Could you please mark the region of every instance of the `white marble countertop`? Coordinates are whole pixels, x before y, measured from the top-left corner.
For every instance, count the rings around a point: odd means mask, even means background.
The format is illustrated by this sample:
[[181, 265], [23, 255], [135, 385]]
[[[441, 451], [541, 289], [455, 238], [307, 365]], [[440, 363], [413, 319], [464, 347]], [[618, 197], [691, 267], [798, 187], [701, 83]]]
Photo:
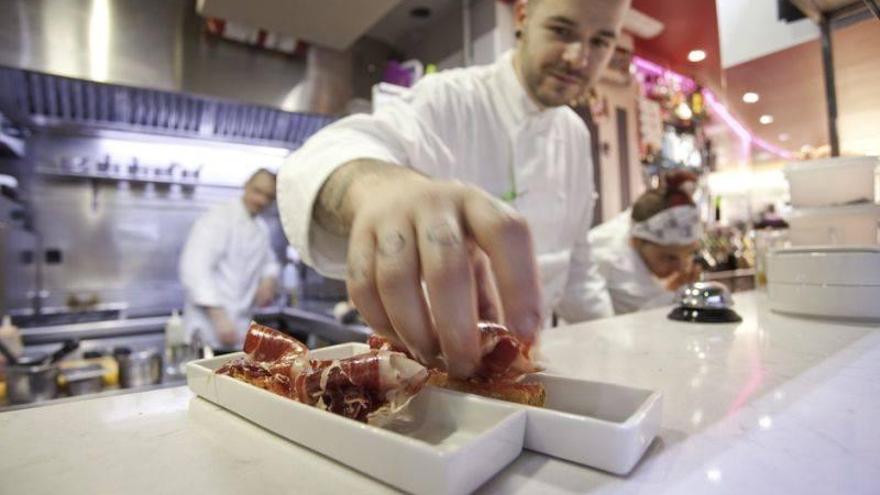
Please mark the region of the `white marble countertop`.
[[[742, 324], [701, 325], [668, 321], [663, 309], [546, 331], [541, 350], [555, 371], [585, 378], [659, 390], [664, 393], [663, 429], [643, 460], [628, 477], [619, 477], [527, 451], [479, 490], [483, 493], [811, 493], [880, 493], [880, 325], [799, 319], [768, 312], [759, 294], [747, 293], [735, 297]], [[0, 413], [0, 492], [36, 494], [77, 493], [386, 493], [391, 488], [264, 430], [179, 388]]]

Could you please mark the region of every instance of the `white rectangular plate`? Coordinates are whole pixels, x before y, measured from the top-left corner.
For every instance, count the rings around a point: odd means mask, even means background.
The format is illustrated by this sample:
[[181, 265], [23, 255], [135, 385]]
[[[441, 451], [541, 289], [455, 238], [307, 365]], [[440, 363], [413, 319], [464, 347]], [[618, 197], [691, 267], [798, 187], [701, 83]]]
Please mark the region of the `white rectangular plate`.
[[[522, 450], [526, 417], [524, 410], [507, 404], [430, 387], [424, 390], [390, 423], [380, 428], [355, 421], [279, 396], [224, 375], [216, 375], [214, 371], [227, 361], [244, 355], [239, 353], [192, 362], [187, 365], [187, 382], [193, 392], [273, 432], [384, 482], [410, 492], [435, 494], [466, 493], [474, 490], [516, 458]], [[345, 357], [362, 352], [365, 346], [347, 344], [312, 352], [311, 357], [318, 359]]]
[[[543, 383], [547, 394], [546, 405], [541, 408], [508, 403], [478, 396], [466, 394], [479, 400], [521, 408], [528, 414], [524, 445], [526, 449], [622, 475], [629, 473], [643, 455], [659, 431], [662, 413], [662, 393], [619, 385], [571, 378], [547, 373], [535, 373], [525, 378], [526, 381], [539, 381]], [[364, 352], [369, 348], [366, 344], [350, 343], [314, 350], [312, 355], [325, 359], [338, 359]]]
[[543, 383], [547, 394], [546, 403], [543, 408], [525, 406], [528, 416], [524, 448], [622, 475], [629, 473], [644, 453], [659, 431], [662, 409], [662, 393], [607, 383], [575, 379], [546, 373], [537, 373], [527, 377], [525, 381], [538, 381]]

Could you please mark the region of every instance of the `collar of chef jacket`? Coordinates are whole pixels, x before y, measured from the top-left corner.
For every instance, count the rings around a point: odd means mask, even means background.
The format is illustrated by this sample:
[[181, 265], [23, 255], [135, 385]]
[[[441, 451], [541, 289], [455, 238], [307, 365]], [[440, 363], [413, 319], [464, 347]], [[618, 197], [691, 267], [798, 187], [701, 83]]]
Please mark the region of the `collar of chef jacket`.
[[552, 115], [556, 109], [540, 107], [529, 95], [523, 84], [517, 76], [514, 64], [514, 50], [509, 50], [499, 59], [496, 80], [499, 91], [493, 95], [496, 101], [496, 106], [501, 114], [506, 129], [510, 135], [514, 136], [527, 126], [536, 126], [532, 131], [537, 131], [549, 125], [552, 121]]

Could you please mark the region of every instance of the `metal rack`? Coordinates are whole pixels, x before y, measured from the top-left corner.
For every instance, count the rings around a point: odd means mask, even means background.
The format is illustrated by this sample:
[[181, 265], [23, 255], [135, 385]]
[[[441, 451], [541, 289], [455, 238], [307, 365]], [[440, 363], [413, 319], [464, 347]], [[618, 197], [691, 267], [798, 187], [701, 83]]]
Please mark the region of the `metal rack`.
[[297, 148], [310, 136], [335, 119], [331, 116], [289, 112], [262, 106], [164, 91], [101, 83], [0, 66], [0, 110], [17, 123], [35, 127], [87, 127], [254, 144]]

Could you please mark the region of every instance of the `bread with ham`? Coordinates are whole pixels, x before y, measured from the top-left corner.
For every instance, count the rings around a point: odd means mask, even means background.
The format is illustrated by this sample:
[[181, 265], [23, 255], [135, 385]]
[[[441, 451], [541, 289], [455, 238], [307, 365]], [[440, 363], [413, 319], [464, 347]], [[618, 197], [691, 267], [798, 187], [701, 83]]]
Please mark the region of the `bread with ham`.
[[[490, 322], [479, 322], [482, 361], [472, 376], [465, 379], [450, 377], [442, 367], [433, 368], [429, 370], [428, 384], [462, 392], [475, 394], [505, 401], [541, 407], [545, 404], [546, 394], [543, 384], [536, 382], [522, 383], [522, 378], [526, 375], [540, 370], [534, 363], [531, 354], [531, 346], [521, 341], [502, 325]], [[407, 350], [393, 344], [385, 338], [374, 334], [368, 340], [371, 349], [401, 352], [411, 357]]]

